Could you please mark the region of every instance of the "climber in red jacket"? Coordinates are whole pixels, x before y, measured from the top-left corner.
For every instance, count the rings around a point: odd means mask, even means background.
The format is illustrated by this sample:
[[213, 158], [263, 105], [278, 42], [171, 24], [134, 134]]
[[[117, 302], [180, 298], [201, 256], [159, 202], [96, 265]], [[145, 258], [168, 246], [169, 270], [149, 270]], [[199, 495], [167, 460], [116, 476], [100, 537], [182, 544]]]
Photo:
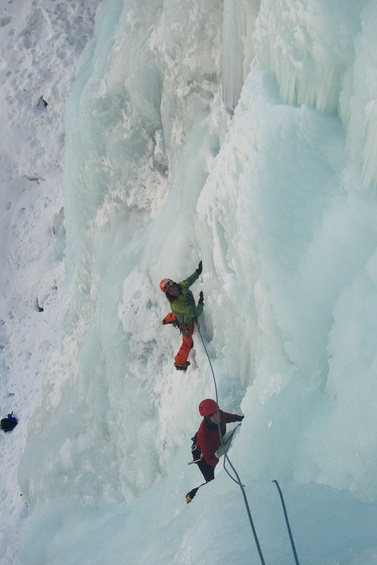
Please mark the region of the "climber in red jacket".
[[199, 412], [203, 419], [198, 431], [193, 438], [193, 445], [192, 450], [193, 458], [196, 462], [207, 483], [214, 479], [214, 470], [219, 460], [216, 453], [221, 444], [219, 432], [219, 423], [220, 425], [220, 432], [223, 439], [226, 432], [226, 424], [233, 422], [241, 422], [245, 416], [229, 413], [222, 411], [214, 400], [210, 399], [205, 399], [199, 403]]

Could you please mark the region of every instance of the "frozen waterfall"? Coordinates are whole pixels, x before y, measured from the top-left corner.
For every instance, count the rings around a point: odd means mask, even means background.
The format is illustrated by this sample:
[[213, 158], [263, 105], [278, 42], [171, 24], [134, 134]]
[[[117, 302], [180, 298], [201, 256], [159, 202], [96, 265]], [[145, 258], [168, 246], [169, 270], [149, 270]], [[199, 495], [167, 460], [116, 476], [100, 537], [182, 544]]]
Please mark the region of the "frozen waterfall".
[[199, 424], [198, 401], [214, 395], [211, 370], [197, 334], [187, 374], [176, 373], [172, 361], [180, 339], [177, 331], [160, 323], [169, 308], [158, 286], [163, 276], [182, 281], [203, 259], [204, 273], [192, 289], [197, 297], [203, 289], [206, 304], [200, 323], [217, 379], [221, 408], [243, 412], [245, 419], [230, 452], [248, 491], [267, 564], [287, 565], [293, 561], [273, 479], [282, 483], [302, 564], [376, 564], [377, 544], [373, 525], [377, 516], [376, 429], [377, 256], [376, 143], [376, 3], [370, 0], [241, 0], [190, 0], [103, 0], [97, 9], [95, 35], [85, 49], [66, 110], [65, 215], [66, 230], [64, 316], [61, 343], [50, 362], [43, 387], [41, 405], [30, 424], [28, 442], [18, 476], [31, 512], [21, 535], [25, 565], [203, 563], [242, 565], [258, 560], [240, 494], [219, 465], [213, 480], [188, 508], [183, 495], [201, 480], [198, 470], [188, 465], [191, 439]]

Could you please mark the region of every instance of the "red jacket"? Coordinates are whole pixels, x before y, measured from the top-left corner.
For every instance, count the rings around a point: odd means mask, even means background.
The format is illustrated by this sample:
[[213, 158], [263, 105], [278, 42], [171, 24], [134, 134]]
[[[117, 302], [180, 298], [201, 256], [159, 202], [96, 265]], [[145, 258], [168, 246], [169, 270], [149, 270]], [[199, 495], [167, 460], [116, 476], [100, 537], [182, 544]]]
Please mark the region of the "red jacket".
[[[218, 425], [210, 423], [210, 428], [205, 417], [203, 420], [196, 435], [196, 442], [199, 449], [203, 455], [205, 462], [215, 468], [219, 460], [214, 453], [220, 448], [221, 443], [219, 435]], [[226, 430], [226, 423], [234, 422], [238, 420], [239, 416], [236, 414], [229, 413], [219, 410], [221, 420], [220, 422], [220, 426], [222, 437], [224, 437]]]

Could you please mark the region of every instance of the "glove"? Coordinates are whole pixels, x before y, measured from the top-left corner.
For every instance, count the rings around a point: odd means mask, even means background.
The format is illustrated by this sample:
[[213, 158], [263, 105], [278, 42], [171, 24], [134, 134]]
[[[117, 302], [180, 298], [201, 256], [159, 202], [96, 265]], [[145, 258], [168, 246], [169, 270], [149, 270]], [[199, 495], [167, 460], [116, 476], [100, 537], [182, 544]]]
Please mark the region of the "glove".
[[236, 420], [234, 421], [241, 422], [242, 422], [242, 421], [244, 418], [244, 416], [242, 415], [237, 415]]
[[196, 270], [196, 272], [199, 276], [202, 272], [202, 261], [200, 261]]
[[203, 305], [204, 303], [204, 296], [202, 291], [201, 290], [199, 299], [198, 304]]

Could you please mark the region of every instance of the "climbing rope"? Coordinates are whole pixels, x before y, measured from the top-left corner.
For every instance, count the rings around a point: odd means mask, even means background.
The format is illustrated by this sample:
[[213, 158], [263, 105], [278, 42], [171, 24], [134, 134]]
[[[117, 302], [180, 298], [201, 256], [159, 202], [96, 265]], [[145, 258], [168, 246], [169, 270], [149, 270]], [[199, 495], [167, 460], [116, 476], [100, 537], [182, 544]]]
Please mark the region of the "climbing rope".
[[[260, 559], [262, 565], [265, 565], [265, 563], [261, 548], [252, 517], [249, 505], [244, 487], [237, 472], [235, 468], [231, 462], [227, 454], [223, 440], [220, 427], [220, 421], [218, 424], [218, 428], [221, 445], [224, 451], [224, 464], [223, 462], [224, 469], [232, 480], [238, 484], [241, 490], [249, 520], [254, 539]], [[215, 388], [216, 400], [217, 405], [219, 405], [218, 393], [216, 379], [211, 360], [209, 355], [202, 335], [200, 329], [200, 325], [197, 319], [196, 322], [198, 330], [206, 355], [208, 359], [212, 374]], [[226, 468], [226, 461], [228, 462], [233, 471], [236, 478], [231, 475]]]
[[285, 519], [289, 536], [294, 557], [296, 565], [299, 565], [299, 562], [294, 542], [292, 534], [288, 516], [284, 500], [283, 495], [278, 482], [276, 479], [271, 482], [275, 483], [279, 493], [283, 509]]

